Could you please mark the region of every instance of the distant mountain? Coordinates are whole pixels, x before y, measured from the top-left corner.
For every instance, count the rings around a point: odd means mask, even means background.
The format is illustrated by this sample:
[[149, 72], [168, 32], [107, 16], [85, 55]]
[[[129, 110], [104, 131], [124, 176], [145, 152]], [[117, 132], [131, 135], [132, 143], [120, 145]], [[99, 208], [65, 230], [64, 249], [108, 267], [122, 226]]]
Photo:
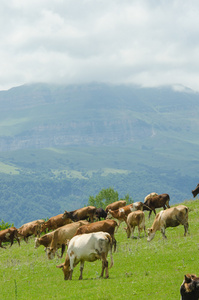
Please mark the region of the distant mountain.
[[45, 218], [59, 213], [66, 209], [74, 209], [87, 204], [90, 195], [95, 196], [101, 189], [111, 187], [117, 190], [121, 198], [128, 194], [135, 201], [142, 201], [149, 192], [169, 193], [171, 198], [171, 205], [192, 197], [191, 191], [199, 181], [198, 171], [199, 163], [199, 94], [188, 90], [175, 90], [169, 87], [159, 88], [140, 88], [133, 86], [117, 86], [93, 83], [88, 85], [77, 85], [65, 86], [40, 84], [26, 85], [0, 92], [0, 109], [1, 113], [0, 128], [0, 197], [1, 209], [0, 218], [8, 222], [14, 222], [17, 227], [27, 221], [38, 218]]
[[145, 147], [150, 147], [157, 141], [159, 144], [162, 138], [167, 144], [170, 139], [182, 142], [198, 143], [194, 137], [198, 136], [199, 130], [198, 123], [199, 101], [199, 94], [195, 93], [179, 92], [175, 91], [170, 88], [148, 89], [142, 89], [131, 86], [116, 86], [97, 84], [74, 86], [57, 86], [41, 84], [35, 84], [33, 85], [26, 85], [0, 92], [0, 105], [1, 115], [0, 138], [0, 151], [22, 149], [52, 147], [74, 145], [82, 146], [91, 145], [99, 146], [104, 145], [114, 145], [141, 144]]

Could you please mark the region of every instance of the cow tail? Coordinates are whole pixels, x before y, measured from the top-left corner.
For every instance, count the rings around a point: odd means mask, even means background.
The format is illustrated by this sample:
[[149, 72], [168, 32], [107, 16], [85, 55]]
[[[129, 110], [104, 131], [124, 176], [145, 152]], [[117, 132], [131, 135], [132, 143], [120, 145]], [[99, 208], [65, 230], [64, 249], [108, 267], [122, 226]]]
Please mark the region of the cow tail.
[[111, 263], [109, 267], [109, 268], [113, 268], [112, 267], [114, 263], [112, 253], [113, 240], [111, 236], [110, 235], [109, 233], [107, 236], [108, 240], [109, 238], [109, 242], [110, 248], [109, 249], [111, 261]]

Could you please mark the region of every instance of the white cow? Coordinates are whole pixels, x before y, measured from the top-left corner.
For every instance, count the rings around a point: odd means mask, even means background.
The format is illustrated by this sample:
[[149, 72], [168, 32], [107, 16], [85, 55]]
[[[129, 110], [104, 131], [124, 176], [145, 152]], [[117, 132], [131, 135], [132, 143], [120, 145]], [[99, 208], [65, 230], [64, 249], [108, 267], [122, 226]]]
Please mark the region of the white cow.
[[72, 275], [74, 267], [80, 262], [80, 274], [79, 279], [82, 279], [82, 274], [84, 266], [84, 262], [87, 261], [92, 262], [99, 259], [102, 260], [102, 267], [101, 278], [106, 270], [106, 278], [110, 277], [109, 276], [108, 271], [108, 266], [107, 255], [110, 250], [111, 262], [111, 268], [113, 264], [112, 251], [112, 240], [110, 234], [105, 232], [96, 232], [74, 236], [69, 242], [68, 247], [66, 258], [63, 264], [56, 266], [63, 269], [64, 277], [65, 280], [72, 279]]
[[188, 231], [188, 207], [187, 207], [183, 205], [182, 205], [177, 206], [172, 208], [169, 208], [160, 212], [156, 215], [155, 219], [151, 228], [148, 229], [148, 236], [147, 240], [150, 241], [153, 239], [157, 230], [161, 231], [163, 238], [166, 238], [165, 231], [166, 227], [175, 227], [181, 224], [184, 225], [184, 235], [185, 237]]

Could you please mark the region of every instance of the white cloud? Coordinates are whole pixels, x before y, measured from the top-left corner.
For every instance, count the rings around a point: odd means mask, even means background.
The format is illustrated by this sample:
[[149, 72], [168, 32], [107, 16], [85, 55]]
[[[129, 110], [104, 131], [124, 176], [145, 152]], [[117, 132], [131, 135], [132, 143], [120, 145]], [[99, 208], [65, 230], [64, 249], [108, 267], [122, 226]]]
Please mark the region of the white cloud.
[[176, 85], [183, 85], [198, 91], [198, 76], [199, 59], [198, 55], [199, 43], [198, 39], [199, 27], [199, 21], [198, 17], [199, 7], [198, 1], [183, 1], [127, 0], [121, 1], [111, 0], [107, 1], [103, 0], [52, 0], [28, 1], [16, 0], [8, 1], [4, 0], [1, 5], [0, 18], [0, 52], [1, 58], [0, 81], [0, 89], [8, 88], [25, 83], [34, 82], [77, 83], [95, 81], [118, 83], [131, 83], [143, 86]]

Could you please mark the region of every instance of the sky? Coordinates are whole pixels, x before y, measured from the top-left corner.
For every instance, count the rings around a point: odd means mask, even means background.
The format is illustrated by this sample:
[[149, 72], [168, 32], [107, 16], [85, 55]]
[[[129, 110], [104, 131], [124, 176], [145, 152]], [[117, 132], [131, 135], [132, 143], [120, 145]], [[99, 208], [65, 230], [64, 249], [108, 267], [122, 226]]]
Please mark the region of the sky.
[[1, 59], [0, 78], [0, 90], [5, 90], [19, 85], [38, 82], [68, 84], [78, 84], [94, 82], [101, 82], [115, 84], [131, 84], [146, 87], [155, 87], [170, 85], [177, 89], [182, 89], [186, 87], [195, 91], [199, 91], [199, 0], [182, 1], [176, 0], [60, 0], [2, 0], [0, 14], [0, 55]]

